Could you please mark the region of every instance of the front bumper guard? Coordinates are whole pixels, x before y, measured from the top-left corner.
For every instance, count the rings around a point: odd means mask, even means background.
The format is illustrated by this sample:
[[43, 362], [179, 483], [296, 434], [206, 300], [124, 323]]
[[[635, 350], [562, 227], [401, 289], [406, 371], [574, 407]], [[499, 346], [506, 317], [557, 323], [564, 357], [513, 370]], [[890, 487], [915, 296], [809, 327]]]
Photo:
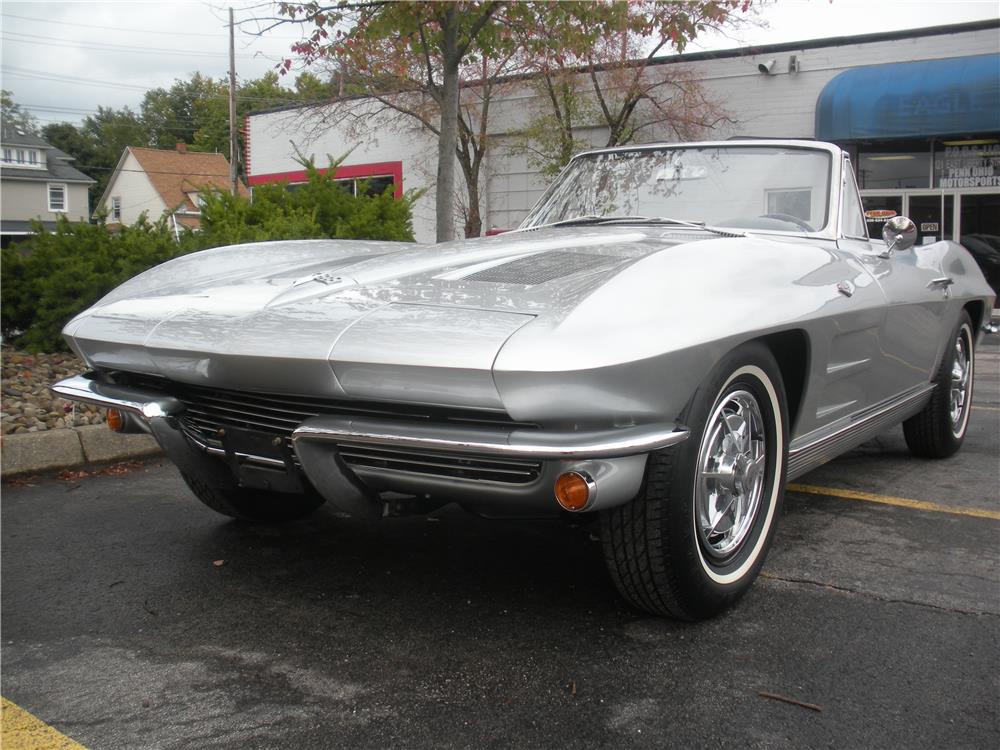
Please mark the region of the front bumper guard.
[[361, 443], [402, 449], [550, 460], [617, 458], [646, 453], [680, 443], [688, 437], [688, 429], [672, 425], [639, 425], [599, 431], [560, 432], [525, 429], [504, 430], [466, 429], [438, 425], [412, 424], [379, 420], [321, 416], [307, 420], [293, 432], [293, 441], [297, 444], [303, 441], [326, 441], [336, 443]]

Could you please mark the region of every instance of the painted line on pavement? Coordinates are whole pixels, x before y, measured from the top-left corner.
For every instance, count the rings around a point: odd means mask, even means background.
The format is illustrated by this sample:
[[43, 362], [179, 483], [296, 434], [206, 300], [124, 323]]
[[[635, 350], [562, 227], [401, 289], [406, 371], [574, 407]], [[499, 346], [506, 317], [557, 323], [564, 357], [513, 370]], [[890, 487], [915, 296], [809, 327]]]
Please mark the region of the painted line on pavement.
[[994, 411], [1000, 411], [1000, 407], [996, 407], [977, 405], [974, 404], [972, 407], [973, 410]]
[[974, 508], [964, 508], [898, 497], [880, 495], [844, 489], [798, 484], [790, 484], [785, 487], [788, 491], [822, 496], [856, 500], [881, 504], [934, 512], [996, 520], [1000, 520], [1000, 512], [990, 510]]
[[5, 698], [0, 697], [0, 742], [4, 750], [86, 750], [86, 748], [40, 720], [32, 714]]

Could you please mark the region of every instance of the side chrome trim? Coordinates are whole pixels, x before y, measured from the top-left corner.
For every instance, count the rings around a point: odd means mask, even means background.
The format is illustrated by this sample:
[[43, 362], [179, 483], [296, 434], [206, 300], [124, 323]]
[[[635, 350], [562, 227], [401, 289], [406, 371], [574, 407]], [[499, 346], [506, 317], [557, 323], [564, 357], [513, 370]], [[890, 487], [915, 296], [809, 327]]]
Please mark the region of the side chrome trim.
[[922, 408], [936, 386], [929, 383], [918, 386], [900, 395], [849, 418], [849, 422], [836, 429], [831, 433], [812, 440], [801, 446], [789, 448], [788, 479], [793, 479], [800, 476], [873, 437], [883, 430], [911, 416]]
[[532, 458], [544, 460], [614, 458], [646, 453], [680, 443], [690, 435], [687, 428], [669, 423], [584, 432], [554, 432], [527, 430], [508, 430], [464, 429], [433, 425], [321, 416], [306, 421], [293, 432], [293, 441], [324, 441], [336, 443], [360, 443], [411, 449]]
[[146, 420], [180, 414], [184, 409], [183, 404], [175, 398], [148, 391], [101, 382], [93, 378], [92, 372], [64, 379], [50, 386], [50, 390], [57, 395], [68, 400], [93, 404], [105, 408], [116, 408], [136, 415]]

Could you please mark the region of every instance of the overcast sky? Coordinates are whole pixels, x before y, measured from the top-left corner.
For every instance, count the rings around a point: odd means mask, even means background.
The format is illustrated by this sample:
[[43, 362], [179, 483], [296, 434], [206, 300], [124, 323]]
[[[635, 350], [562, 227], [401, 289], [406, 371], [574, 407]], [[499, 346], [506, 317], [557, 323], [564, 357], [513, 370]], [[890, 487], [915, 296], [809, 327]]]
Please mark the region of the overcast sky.
[[[207, 0], [163, 2], [124, 1], [120, 2], [14, 2], [2, 0], [2, 61], [0, 85], [42, 122], [78, 121], [101, 106], [136, 108], [148, 88], [170, 85], [176, 78], [185, 78], [195, 71], [217, 78], [225, 76], [228, 67], [227, 2]], [[711, 37], [689, 46], [688, 51], [727, 48], [940, 25], [998, 17], [999, 0], [777, 0], [760, 12], [767, 28], [748, 28], [727, 37]], [[296, 27], [284, 26], [260, 36], [250, 33], [256, 26], [249, 19], [273, 14], [273, 5], [263, 0], [238, 0], [232, 3], [238, 24], [243, 21], [236, 40], [237, 72], [241, 78], [258, 78], [286, 56], [289, 45], [297, 39]]]

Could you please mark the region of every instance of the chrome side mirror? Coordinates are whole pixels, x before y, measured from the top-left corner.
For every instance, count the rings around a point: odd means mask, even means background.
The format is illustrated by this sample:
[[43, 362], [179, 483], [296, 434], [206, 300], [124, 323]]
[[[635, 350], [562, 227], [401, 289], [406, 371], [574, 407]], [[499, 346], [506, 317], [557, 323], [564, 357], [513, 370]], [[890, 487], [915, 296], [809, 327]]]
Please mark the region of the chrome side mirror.
[[917, 229], [915, 223], [905, 216], [897, 216], [888, 220], [883, 229], [882, 236], [886, 246], [886, 250], [878, 254], [880, 258], [890, 258], [893, 252], [907, 250], [915, 244], [917, 237]]

